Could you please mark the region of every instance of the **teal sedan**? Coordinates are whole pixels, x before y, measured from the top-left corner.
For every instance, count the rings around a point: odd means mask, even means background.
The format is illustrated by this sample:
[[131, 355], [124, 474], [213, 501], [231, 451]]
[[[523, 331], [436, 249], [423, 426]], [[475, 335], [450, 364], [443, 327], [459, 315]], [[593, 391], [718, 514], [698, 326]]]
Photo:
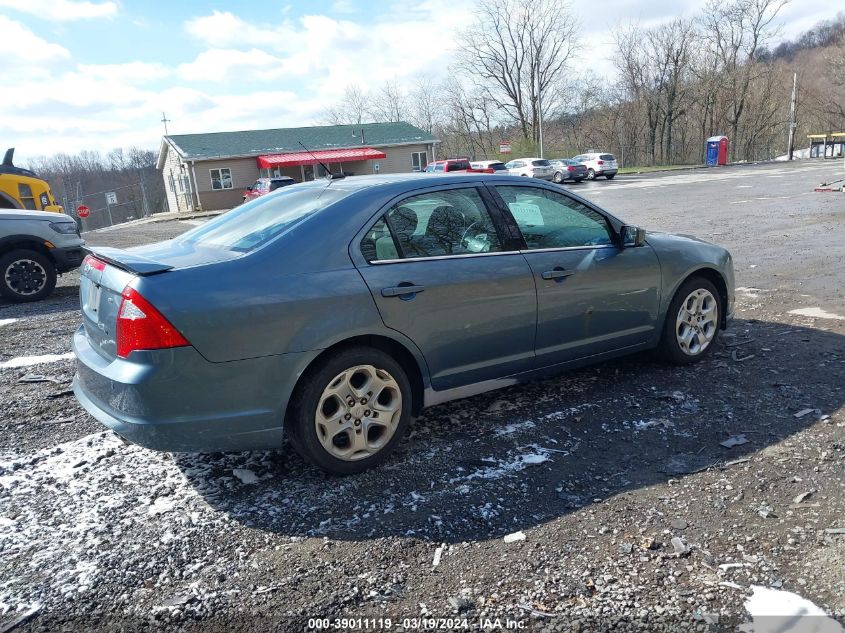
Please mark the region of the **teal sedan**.
[[460, 173], [353, 177], [292, 185], [249, 202], [170, 241], [126, 250], [93, 247], [81, 273], [82, 323], [72, 341], [79, 365], [73, 388], [80, 403], [98, 420], [132, 442], [163, 451], [227, 451], [280, 448], [285, 437], [305, 459], [333, 474], [361, 472], [386, 460], [421, 408], [654, 347], [669, 363], [689, 364], [708, 356], [729, 320], [734, 304], [734, 270], [726, 249], [692, 238], [645, 231], [552, 183], [510, 176]]

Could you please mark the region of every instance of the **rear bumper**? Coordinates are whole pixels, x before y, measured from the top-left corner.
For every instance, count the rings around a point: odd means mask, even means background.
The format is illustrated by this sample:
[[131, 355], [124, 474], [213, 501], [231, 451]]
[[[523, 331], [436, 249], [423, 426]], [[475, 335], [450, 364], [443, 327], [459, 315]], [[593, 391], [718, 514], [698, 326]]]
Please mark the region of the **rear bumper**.
[[275, 449], [282, 445], [284, 412], [299, 374], [307, 364], [306, 353], [289, 354], [223, 363], [210, 363], [192, 347], [150, 352], [134, 352], [129, 360], [104, 358], [92, 348], [82, 327], [74, 334], [72, 347], [77, 359], [77, 373], [73, 382], [73, 390], [80, 404], [97, 420], [131, 442], [155, 450], [179, 452], [206, 452]]
[[598, 175], [606, 176], [604, 175], [614, 175], [618, 172], [618, 168], [616, 169], [599, 169], [594, 172]]

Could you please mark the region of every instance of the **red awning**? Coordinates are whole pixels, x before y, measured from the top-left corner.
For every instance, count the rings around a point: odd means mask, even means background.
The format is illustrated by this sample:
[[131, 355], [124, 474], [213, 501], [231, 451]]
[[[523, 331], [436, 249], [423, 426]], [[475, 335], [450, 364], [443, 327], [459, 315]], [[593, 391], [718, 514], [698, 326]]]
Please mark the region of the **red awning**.
[[351, 149], [324, 150], [309, 152], [299, 152], [258, 156], [258, 168], [264, 169], [272, 167], [307, 165], [317, 164], [321, 162], [326, 164], [386, 158], [386, 154], [378, 150], [370, 148], [355, 148]]

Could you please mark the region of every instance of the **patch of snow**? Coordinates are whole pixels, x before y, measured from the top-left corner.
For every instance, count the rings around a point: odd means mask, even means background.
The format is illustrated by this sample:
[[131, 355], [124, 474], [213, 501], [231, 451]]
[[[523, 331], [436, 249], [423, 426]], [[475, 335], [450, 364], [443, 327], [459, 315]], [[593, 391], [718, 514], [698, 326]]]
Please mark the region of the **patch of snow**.
[[742, 625], [739, 630], [751, 633], [843, 633], [843, 627], [812, 602], [792, 592], [752, 585], [752, 594], [745, 602], [745, 606], [752, 618], [752, 623]]
[[543, 451], [533, 453], [528, 453], [519, 455], [509, 460], [504, 460], [496, 461], [494, 465], [476, 470], [468, 475], [450, 480], [450, 485], [459, 481], [467, 481], [477, 479], [482, 479], [487, 480], [500, 478], [512, 473], [520, 471], [530, 466], [538, 465], [550, 460], [547, 452]]
[[495, 431], [495, 435], [500, 436], [509, 435], [529, 429], [535, 428], [536, 424], [531, 421], [524, 421], [526, 422], [512, 423], [507, 425]]
[[247, 484], [252, 484], [257, 482], [258, 478], [254, 472], [248, 469], [244, 469], [236, 468], [232, 472], [235, 477], [239, 479], [242, 483]]
[[792, 310], [788, 313], [790, 314], [815, 318], [820, 318], [836, 320], [845, 320], [845, 316], [838, 315], [834, 313], [828, 312], [818, 307], [812, 307], [808, 308], [803, 308]]
[[64, 360], [69, 360], [74, 358], [73, 352], [59, 355], [51, 354], [36, 356], [26, 356], [13, 358], [7, 361], [0, 362], [0, 369], [26, 367], [36, 365], [56, 362]]
[[0, 319], [0, 326], [9, 325], [17, 321], [19, 319], [13, 318], [8, 318], [6, 319]]
[[522, 531], [519, 531], [506, 535], [505, 535], [503, 539], [505, 543], [511, 543], [520, 541], [524, 541], [526, 539], [526, 535]]

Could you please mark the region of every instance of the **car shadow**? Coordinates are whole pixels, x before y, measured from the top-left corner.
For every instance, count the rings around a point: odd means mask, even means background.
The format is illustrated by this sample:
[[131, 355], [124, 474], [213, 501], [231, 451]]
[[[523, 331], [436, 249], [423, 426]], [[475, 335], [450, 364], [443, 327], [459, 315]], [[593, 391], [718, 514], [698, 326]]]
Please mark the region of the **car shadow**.
[[77, 279], [76, 284], [58, 285], [51, 295], [39, 301], [20, 303], [12, 303], [0, 297], [0, 318], [30, 318], [36, 316], [42, 316], [73, 311], [79, 313], [79, 287]]
[[[214, 508], [246, 526], [276, 534], [356, 540], [405, 535], [435, 542], [456, 542], [492, 538], [527, 529], [624, 492], [679, 479], [701, 470], [730, 468], [811, 425], [842, 406], [845, 392], [828, 387], [845, 354], [845, 336], [830, 331], [751, 319], [735, 321], [708, 359], [689, 367], [664, 366], [650, 355], [639, 355], [427, 409], [413, 424], [412, 430], [386, 465], [354, 477], [331, 477], [306, 464], [290, 450], [231, 454], [175, 455], [175, 460], [190, 484]], [[720, 444], [733, 436], [738, 445], [728, 448]], [[813, 411], [797, 417], [795, 413], [809, 408]]]

